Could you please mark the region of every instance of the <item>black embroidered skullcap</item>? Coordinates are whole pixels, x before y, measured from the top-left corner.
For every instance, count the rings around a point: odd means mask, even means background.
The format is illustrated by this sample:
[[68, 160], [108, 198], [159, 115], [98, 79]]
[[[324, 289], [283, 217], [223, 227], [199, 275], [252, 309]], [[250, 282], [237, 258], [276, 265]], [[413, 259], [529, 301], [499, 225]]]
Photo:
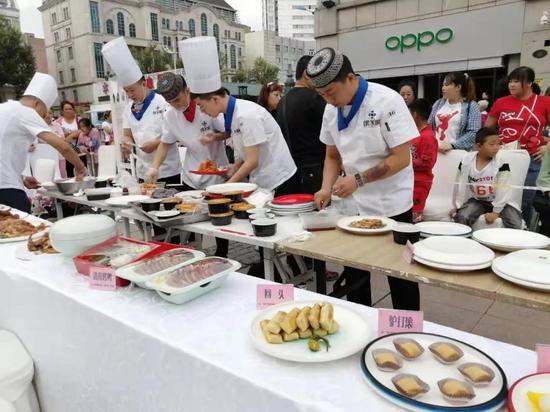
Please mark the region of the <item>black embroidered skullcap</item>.
[[308, 64], [306, 71], [307, 74], [312, 81], [314, 87], [319, 88], [326, 86], [336, 78], [343, 65], [343, 54], [336, 52], [333, 48], [327, 47], [315, 53]]
[[156, 92], [163, 96], [166, 101], [170, 101], [175, 99], [186, 87], [186, 83], [183, 77], [170, 72], [160, 74], [158, 78]]

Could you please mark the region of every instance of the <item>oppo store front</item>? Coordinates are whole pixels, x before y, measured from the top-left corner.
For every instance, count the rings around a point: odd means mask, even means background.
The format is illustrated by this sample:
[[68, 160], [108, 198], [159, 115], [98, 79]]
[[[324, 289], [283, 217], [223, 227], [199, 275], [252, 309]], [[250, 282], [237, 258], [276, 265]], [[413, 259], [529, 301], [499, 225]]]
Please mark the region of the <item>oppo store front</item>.
[[342, 33], [338, 34], [338, 46], [351, 60], [356, 71], [371, 79], [396, 89], [400, 80], [409, 79], [418, 83], [418, 94], [434, 102], [440, 95], [440, 89], [445, 74], [451, 71], [466, 71], [475, 81], [479, 99], [482, 92], [486, 92], [493, 98], [497, 93], [498, 81], [506, 75], [510, 69], [519, 65], [522, 42], [525, 3], [508, 4], [403, 23]]

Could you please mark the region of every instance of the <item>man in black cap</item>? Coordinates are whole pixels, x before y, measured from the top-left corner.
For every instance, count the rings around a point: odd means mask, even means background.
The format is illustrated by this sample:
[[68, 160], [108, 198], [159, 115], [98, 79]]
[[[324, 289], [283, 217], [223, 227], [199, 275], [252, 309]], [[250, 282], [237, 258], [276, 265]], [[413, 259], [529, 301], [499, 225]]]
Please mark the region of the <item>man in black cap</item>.
[[[317, 52], [309, 62], [306, 73], [319, 93], [328, 103], [324, 113], [320, 139], [327, 145], [322, 188], [315, 195], [317, 206], [322, 208], [329, 204], [332, 194], [344, 198], [353, 196], [361, 214], [369, 216], [386, 216], [402, 222], [412, 222], [413, 176], [409, 142], [418, 135], [418, 131], [406, 105], [398, 93], [382, 85], [370, 82], [354, 73], [351, 63], [347, 57], [331, 48], [323, 48]], [[389, 282], [394, 309], [419, 310], [419, 292], [417, 283], [390, 277]], [[348, 300], [371, 305], [370, 282], [366, 282], [362, 287], [348, 294]], [[343, 274], [347, 284], [364, 281], [365, 277], [370, 278], [370, 273], [347, 267]], [[340, 176], [342, 168], [345, 172], [345, 177]]]

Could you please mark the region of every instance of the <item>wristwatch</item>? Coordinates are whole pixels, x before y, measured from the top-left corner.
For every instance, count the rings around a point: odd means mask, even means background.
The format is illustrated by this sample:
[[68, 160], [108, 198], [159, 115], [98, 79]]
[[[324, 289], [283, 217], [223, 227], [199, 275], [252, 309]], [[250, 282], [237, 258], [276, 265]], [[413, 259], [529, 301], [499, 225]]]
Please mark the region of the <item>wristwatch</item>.
[[360, 173], [356, 173], [354, 176], [358, 187], [364, 186], [365, 182], [361, 174]]

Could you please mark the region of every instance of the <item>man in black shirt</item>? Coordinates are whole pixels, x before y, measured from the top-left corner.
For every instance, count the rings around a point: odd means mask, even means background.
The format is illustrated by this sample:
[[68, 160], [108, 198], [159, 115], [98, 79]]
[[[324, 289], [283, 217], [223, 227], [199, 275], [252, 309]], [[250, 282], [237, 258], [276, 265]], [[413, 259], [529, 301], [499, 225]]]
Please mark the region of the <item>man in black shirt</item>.
[[321, 188], [326, 147], [319, 139], [323, 115], [325, 108], [326, 102], [315, 90], [306, 72], [306, 67], [312, 57], [307, 55], [300, 58], [296, 66], [296, 85], [283, 98], [278, 106], [276, 118], [280, 126], [298, 170], [296, 175], [299, 192], [313, 194]]

